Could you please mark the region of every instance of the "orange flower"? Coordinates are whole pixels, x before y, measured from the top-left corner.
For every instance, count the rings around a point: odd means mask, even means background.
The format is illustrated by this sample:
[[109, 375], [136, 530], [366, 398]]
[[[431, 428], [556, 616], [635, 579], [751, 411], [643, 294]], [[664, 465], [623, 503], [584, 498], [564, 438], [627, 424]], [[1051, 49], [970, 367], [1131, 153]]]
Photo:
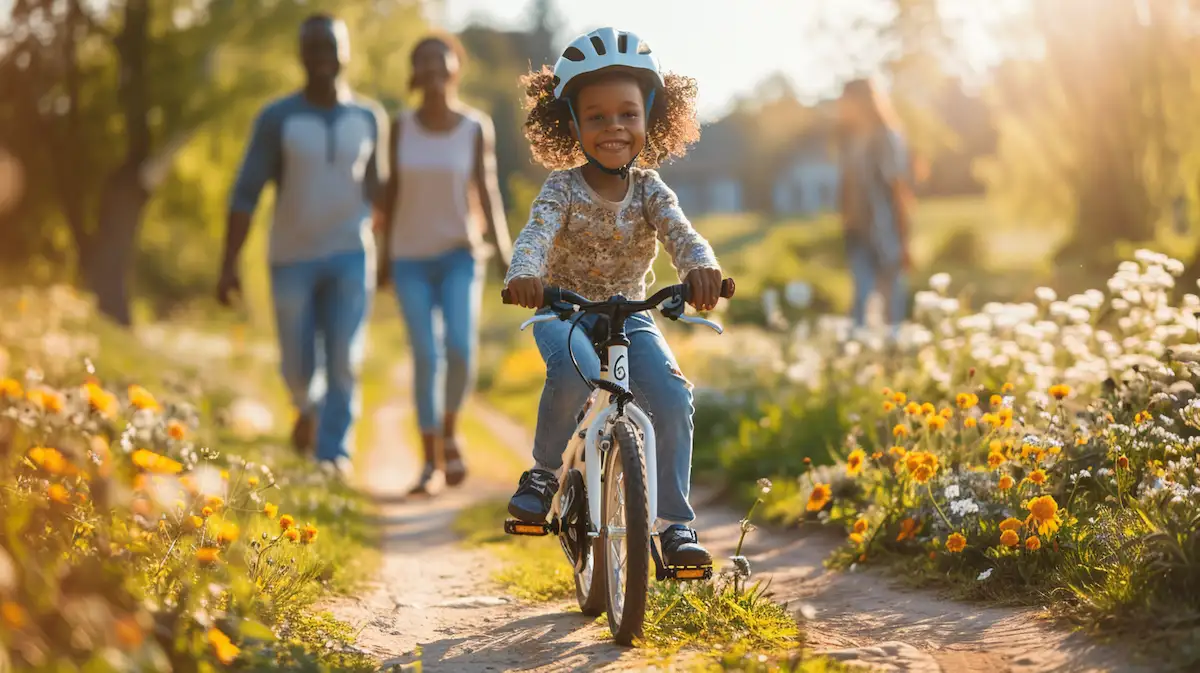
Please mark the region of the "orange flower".
[[1059, 508], [1053, 496], [1046, 495], [1031, 499], [1026, 506], [1030, 513], [1025, 522], [1030, 528], [1036, 527], [1041, 535], [1051, 534], [1058, 530], [1062, 523], [1061, 517], [1058, 512]]
[[892, 433], [893, 432], [894, 437], [898, 438], [902, 438], [907, 437], [909, 433], [909, 427], [903, 424], [898, 424], [894, 426]]
[[930, 430], [937, 431], [946, 427], [946, 419], [940, 415], [929, 415], [926, 421], [926, 424]]
[[989, 412], [983, 414], [980, 419], [980, 422], [989, 428], [994, 428], [1000, 426], [1001, 422], [998, 416], [994, 413]]
[[1143, 424], [1152, 420], [1152, 416], [1149, 411], [1144, 410], [1137, 413], [1134, 418], [1134, 422], [1139, 425]]
[[65, 474], [72, 468], [63, 455], [57, 450], [53, 448], [41, 447], [34, 447], [29, 450], [28, 457], [33, 463], [46, 472], [53, 475], [60, 475]]
[[930, 415], [936, 413], [937, 411], [936, 407], [930, 402], [926, 402], [921, 405], [921, 412], [925, 415]]
[[882, 404], [883, 411], [889, 413], [895, 410], [895, 404], [889, 400], [885, 400]]
[[819, 483], [814, 485], [806, 506], [807, 511], [814, 512], [820, 511], [824, 508], [831, 498], [831, 489], [829, 484]]
[[239, 537], [240, 530], [237, 524], [232, 522], [224, 522], [221, 526], [218, 533], [217, 538], [218, 543], [224, 545], [232, 544]]
[[898, 458], [902, 459], [907, 455], [907, 451], [904, 447], [900, 446], [892, 446], [888, 451], [889, 454], [897, 457]]
[[1011, 427], [1013, 419], [1013, 409], [1006, 407], [1002, 407], [997, 413], [997, 417], [1003, 427]]
[[183, 440], [186, 436], [186, 428], [183, 424], [176, 420], [172, 420], [167, 423], [166, 430], [168, 436], [172, 439], [179, 441]]
[[1013, 487], [1015, 483], [1013, 478], [1008, 475], [1003, 475], [999, 481], [998, 486], [999, 490], [1007, 490]]
[[32, 390], [27, 393], [27, 398], [36, 406], [47, 412], [54, 413], [60, 413], [65, 407], [65, 401], [62, 395], [54, 391], [47, 388], [41, 388], [36, 390]]
[[961, 409], [966, 409], [978, 405], [978, 397], [972, 393], [967, 393], [959, 393], [956, 397], [957, 406]]
[[860, 535], [866, 533], [869, 527], [869, 523], [866, 517], [859, 517], [855, 522], [853, 526], [853, 532]]
[[302, 532], [303, 540], [304, 544], [312, 544], [318, 536], [318, 529], [311, 524], [306, 524]]
[[846, 470], [847, 476], [854, 477], [858, 476], [861, 472], [865, 461], [866, 455], [862, 449], [856, 449], [849, 454], [847, 459]]
[[1009, 382], [1006, 382], [1002, 385], [1001, 392], [1006, 394], [1012, 392], [1015, 388], [1013, 384]]
[[160, 409], [159, 404], [150, 392], [142, 386], [136, 385], [131, 385], [128, 389], [129, 400], [131, 405], [140, 410], [148, 410], [155, 411]]
[[1040, 549], [1041, 545], [1040, 539], [1036, 536], [1029, 536], [1025, 541], [1025, 546], [1028, 551], [1036, 551]]
[[286, 514], [281, 516], [279, 520], [279, 524], [282, 530], [286, 531], [294, 526], [295, 522], [294, 518], [290, 515]]
[[207, 506], [212, 508], [215, 511], [220, 511], [224, 504], [223, 498], [215, 495], [208, 495], [205, 500]]
[[925, 484], [935, 475], [936, 469], [926, 465], [921, 465], [912, 474], [914, 480], [920, 484]]
[[904, 405], [907, 400], [906, 394], [902, 392], [895, 392], [892, 396], [892, 401], [897, 405]]
[[210, 517], [214, 514], [214, 510], [210, 507], [206, 507], [202, 508], [201, 513], [202, 517], [206, 519]]
[[9, 378], [4, 378], [0, 380], [0, 397], [11, 399], [20, 399], [23, 395], [23, 388], [20, 382], [15, 379]]
[[1048, 391], [1050, 395], [1057, 400], [1061, 401], [1071, 394], [1071, 387], [1065, 384], [1057, 384], [1050, 386]]
[[877, 452], [873, 452], [871, 456], [873, 460], [878, 460], [882, 458], [884, 454], [880, 451], [875, 451]]
[[300, 536], [300, 532], [294, 528], [290, 528], [284, 531], [284, 536], [289, 540], [293, 542], [297, 542]]
[[1015, 531], [1020, 529], [1023, 525], [1021, 521], [1013, 517], [1009, 517], [999, 524], [999, 529], [1002, 531]]
[[83, 387], [84, 396], [91, 410], [105, 417], [111, 417], [115, 415], [119, 406], [116, 396], [104, 389], [95, 381], [88, 381]]
[[65, 487], [60, 484], [55, 483], [50, 485], [47, 490], [48, 497], [53, 501], [65, 505], [70, 503], [69, 493]]
[[1008, 547], [1014, 547], [1018, 545], [1020, 541], [1018, 533], [1014, 530], [1004, 530], [1000, 537], [1000, 542]]
[[977, 427], [977, 422], [976, 418], [972, 417], [967, 417], [963, 422], [965, 428], [971, 429]]
[[916, 522], [914, 518], [906, 518], [901, 523], [901, 528], [896, 540], [898, 542], [911, 538], [915, 536]]
[[129, 651], [138, 649], [142, 644], [145, 638], [145, 631], [135, 617], [131, 615], [117, 619], [114, 623], [114, 631], [118, 642], [124, 650]]
[[0, 602], [0, 620], [7, 628], [15, 631], [23, 628], [27, 625], [29, 618], [25, 609], [20, 605], [14, 602], [8, 601]]
[[179, 474], [183, 469], [183, 465], [172, 459], [145, 449], [137, 449], [133, 454], [131, 459], [134, 464], [140, 468], [154, 474]]
[[915, 402], [909, 402], [905, 407], [905, 412], [907, 415], [914, 416], [920, 414], [921, 408], [919, 404]]
[[278, 506], [268, 502], [264, 504], [263, 513], [269, 518], [273, 519], [277, 516], [278, 510]]
[[946, 541], [946, 551], [952, 553], [961, 553], [966, 547], [966, 538], [958, 532], [950, 534]]
[[864, 538], [862, 534], [855, 533], [851, 533], [848, 537], [853, 542], [856, 544], [860, 544], [863, 542]]
[[231, 640], [223, 632], [216, 628], [210, 628], [207, 635], [207, 639], [213, 650], [215, 656], [222, 664], [228, 666], [235, 660], [240, 653], [240, 648], [233, 644]]
[[990, 469], [995, 470], [999, 468], [1006, 460], [1006, 457], [1000, 453], [989, 453], [988, 458], [988, 464]]
[[1129, 461], [1127, 457], [1121, 454], [1116, 461], [1118, 466], [1122, 469], [1128, 469], [1129, 465]]
[[197, 550], [196, 557], [199, 563], [208, 566], [214, 565], [220, 561], [220, 549], [212, 547], [204, 547]]
[[1026, 478], [1026, 481], [1039, 485], [1045, 484], [1047, 480], [1047, 476], [1043, 469], [1036, 469], [1029, 474]]
[[953, 411], [950, 407], [945, 407], [939, 412], [941, 417], [946, 420], [950, 420], [953, 416]]

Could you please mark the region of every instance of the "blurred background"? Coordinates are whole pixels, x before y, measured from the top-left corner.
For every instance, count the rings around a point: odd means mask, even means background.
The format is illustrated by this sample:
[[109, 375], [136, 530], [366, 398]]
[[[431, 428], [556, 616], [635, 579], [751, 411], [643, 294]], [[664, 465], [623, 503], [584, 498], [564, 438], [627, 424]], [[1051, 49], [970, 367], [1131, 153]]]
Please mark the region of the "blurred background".
[[[458, 33], [470, 52], [463, 97], [495, 118], [501, 183], [513, 233], [521, 228], [545, 172], [532, 163], [521, 131], [519, 74], [552, 59], [570, 36], [608, 23], [636, 31], [654, 45], [666, 68], [698, 78], [704, 132], [690, 156], [662, 170], [700, 230], [710, 238], [747, 297], [801, 279], [812, 287], [811, 311], [846, 312], [851, 290], [834, 209], [838, 177], [833, 138], [833, 102], [847, 78], [875, 74], [888, 83], [921, 169], [914, 229], [915, 286], [936, 271], [947, 271], [978, 299], [1022, 299], [1043, 283], [1067, 292], [1097, 286], [1134, 247], [1149, 247], [1197, 262], [1194, 216], [1200, 183], [1200, 3], [1192, 0], [775, 0], [736, 4], [714, 0], [611, 0], [602, 4], [550, 0], [0, 0], [0, 281], [69, 282], [95, 294], [103, 311], [120, 322], [161, 319], [207, 304], [215, 283], [228, 195], [257, 110], [302, 83], [295, 42], [297, 25], [310, 11], [331, 10], [350, 24], [354, 57], [348, 76], [357, 90], [395, 111], [408, 105], [408, 50], [426, 29], [440, 28]], [[263, 243], [271, 202], [263, 200], [245, 263], [250, 298], [244, 319], [269, 331]], [[760, 301], [734, 306], [733, 320], [762, 321]], [[1184, 281], [1200, 274], [1193, 262]]]

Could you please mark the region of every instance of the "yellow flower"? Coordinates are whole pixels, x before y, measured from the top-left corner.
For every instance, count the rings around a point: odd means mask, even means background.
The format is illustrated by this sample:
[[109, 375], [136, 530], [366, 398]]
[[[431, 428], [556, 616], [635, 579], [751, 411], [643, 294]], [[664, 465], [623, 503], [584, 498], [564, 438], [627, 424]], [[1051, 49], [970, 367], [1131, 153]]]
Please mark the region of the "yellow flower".
[[217, 537], [218, 544], [226, 545], [232, 544], [239, 537], [240, 530], [237, 524], [232, 522], [226, 522], [221, 525]]
[[830, 485], [823, 483], [819, 483], [814, 485], [806, 506], [807, 511], [814, 512], [822, 510], [830, 500], [832, 495]]
[[15, 379], [9, 378], [4, 378], [0, 380], [0, 397], [11, 399], [19, 399], [23, 394], [23, 389], [21, 383]]
[[278, 506], [268, 502], [264, 504], [263, 513], [269, 518], [273, 519], [277, 516], [278, 512]]
[[970, 429], [977, 427], [977, 422], [976, 418], [972, 417], [967, 417], [964, 421], [964, 427]]
[[866, 456], [865, 452], [861, 449], [856, 449], [849, 454], [847, 459], [846, 470], [846, 474], [851, 477], [855, 477], [859, 475], [862, 470]]
[[898, 542], [914, 537], [916, 526], [916, 521], [912, 518], [906, 518], [901, 523], [901, 528], [896, 540]]
[[279, 524], [282, 530], [286, 531], [293, 527], [295, 523], [294, 518], [290, 515], [285, 514], [279, 518]]
[[47, 494], [50, 499], [55, 502], [66, 505], [70, 503], [69, 493], [65, 487], [60, 484], [55, 483], [50, 485], [47, 490]]
[[1003, 491], [1011, 489], [1015, 483], [1014, 479], [1010, 475], [1005, 475], [1001, 477], [998, 483], [998, 488]]
[[907, 437], [909, 433], [909, 429], [907, 425], [901, 424], [894, 425], [893, 432], [894, 437], [898, 438], [902, 438]]
[[206, 506], [202, 509], [201, 514], [203, 518], [208, 518], [214, 514], [214, 510], [210, 507]]
[[914, 480], [920, 484], [925, 484], [935, 475], [936, 469], [926, 465], [920, 465], [912, 474]]
[[176, 420], [172, 420], [167, 423], [166, 430], [168, 436], [172, 439], [179, 441], [183, 440], [186, 436], [186, 429], [183, 424]]
[[150, 392], [143, 387], [138, 385], [131, 385], [128, 389], [129, 400], [131, 405], [140, 410], [157, 410], [160, 408], [158, 403]]
[[1020, 529], [1023, 525], [1021, 521], [1013, 517], [1009, 517], [999, 524], [999, 529], [1002, 531], [1015, 531]]
[[929, 415], [926, 420], [926, 425], [930, 430], [937, 431], [946, 427], [946, 419], [939, 415]]
[[936, 407], [930, 402], [926, 402], [921, 405], [921, 412], [925, 415], [930, 415], [936, 413], [937, 411]]
[[196, 555], [197, 561], [203, 565], [210, 566], [220, 562], [220, 549], [212, 547], [204, 547], [197, 550]]
[[29, 620], [26, 610], [20, 605], [14, 602], [8, 601], [0, 602], [0, 621], [9, 629], [14, 630], [19, 630], [25, 627]]
[[289, 528], [284, 532], [284, 536], [289, 540], [293, 542], [299, 541], [300, 533], [296, 528]]
[[189, 520], [191, 525], [194, 529], [198, 530], [204, 526], [204, 519], [199, 516], [192, 515]]
[[1029, 536], [1025, 541], [1025, 546], [1028, 551], [1037, 551], [1041, 546], [1041, 542], [1038, 536]]
[[866, 517], [859, 517], [853, 525], [853, 532], [859, 534], [863, 534], [867, 531], [869, 527], [869, 523]]
[[892, 412], [895, 408], [895, 404], [889, 400], [885, 400], [882, 404], [883, 411], [888, 413]]
[[950, 420], [953, 416], [953, 410], [947, 406], [940, 411], [940, 415], [943, 419]]
[[982, 415], [980, 420], [987, 428], [994, 428], [999, 426], [1001, 422], [998, 416], [993, 413], [989, 412]]
[[1048, 391], [1051, 396], [1060, 401], [1071, 395], [1071, 387], [1065, 384], [1056, 384], [1051, 386]]
[[255, 488], [259, 485], [260, 481], [258, 477], [255, 476], [251, 476], [247, 478], [247, 483], [250, 488]]
[[1152, 420], [1152, 416], [1149, 411], [1143, 411], [1138, 412], [1135, 416], [1134, 423], [1139, 425], [1143, 424]]
[[892, 446], [888, 451], [889, 454], [897, 457], [898, 458], [903, 459], [907, 452], [905, 448], [901, 446]]
[[997, 413], [997, 417], [1003, 427], [1011, 427], [1013, 419], [1013, 410], [1007, 407], [1003, 407]]
[[865, 537], [861, 534], [856, 533], [852, 533], [848, 535], [850, 540], [857, 544], [861, 544]]
[[1062, 523], [1057, 503], [1052, 496], [1046, 495], [1031, 499], [1027, 506], [1030, 513], [1026, 520], [1026, 525], [1032, 528], [1036, 527], [1039, 533], [1043, 535], [1052, 534], [1058, 530]]
[[311, 524], [306, 524], [302, 532], [303, 538], [303, 542], [306, 544], [310, 544], [314, 542], [318, 535], [318, 529]]
[[1000, 537], [1000, 542], [1008, 547], [1014, 547], [1018, 545], [1020, 541], [1018, 533], [1014, 530], [1004, 530]]
[[220, 511], [224, 504], [224, 500], [220, 496], [212, 495], [207, 496], [205, 501], [207, 506], [212, 508], [215, 511]]
[[878, 460], [882, 458], [884, 454], [880, 451], [876, 451], [871, 454], [871, 456], [874, 460]]
[[89, 381], [84, 386], [84, 397], [87, 399], [90, 409], [103, 416], [110, 417], [114, 415], [118, 409], [119, 405], [118, 401], [115, 395], [104, 389], [96, 381]]
[[42, 389], [32, 390], [27, 393], [27, 398], [36, 406], [50, 413], [57, 413], [62, 411], [65, 407], [65, 401], [62, 395], [49, 389], [43, 388]]
[[897, 405], [904, 405], [907, 400], [906, 394], [902, 392], [895, 392], [892, 396], [892, 401]]
[[959, 533], [955, 532], [948, 536], [945, 546], [947, 552], [954, 553], [958, 553], [964, 550], [966, 546], [966, 538]]
[[1052, 455], [1057, 455], [1061, 452], [1062, 448], [1057, 444], [1053, 444], [1046, 450]]
[[1047, 480], [1047, 476], [1043, 469], [1036, 469], [1029, 474], [1026, 478], [1026, 481], [1039, 485], [1045, 484]]
[[920, 405], [915, 402], [909, 402], [905, 408], [905, 413], [911, 416], [918, 415], [921, 411]]
[[994, 470], [999, 468], [1006, 460], [1005, 456], [1000, 453], [989, 453], [988, 458], [988, 464], [990, 469]]
[[212, 648], [215, 656], [222, 664], [228, 666], [236, 659], [240, 652], [240, 648], [233, 644], [229, 638], [223, 632], [216, 628], [210, 628], [207, 635], [208, 641]]
[[966, 409], [978, 405], [978, 397], [972, 393], [959, 393], [956, 397], [956, 403], [960, 409]]
[[29, 450], [28, 457], [33, 463], [46, 472], [53, 475], [61, 475], [67, 473], [70, 469], [70, 465], [62, 454], [57, 450], [53, 448], [41, 447], [34, 447]]
[[145, 449], [137, 449], [132, 456], [132, 462], [141, 469], [154, 474], [176, 474], [182, 471], [183, 467], [182, 464], [172, 459]]
[[1010, 393], [1014, 390], [1014, 386], [1011, 382], [1006, 382], [1002, 385], [1001, 392], [1005, 394]]
[[1003, 402], [1003, 398], [999, 395], [994, 394], [990, 397], [989, 401], [990, 407], [1000, 407]]

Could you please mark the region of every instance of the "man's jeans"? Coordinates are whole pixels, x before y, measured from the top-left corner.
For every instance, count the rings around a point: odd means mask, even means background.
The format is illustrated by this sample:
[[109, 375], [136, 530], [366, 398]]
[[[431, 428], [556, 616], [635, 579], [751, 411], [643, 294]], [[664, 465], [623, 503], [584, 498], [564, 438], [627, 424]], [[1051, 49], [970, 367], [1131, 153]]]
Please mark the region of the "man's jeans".
[[365, 346], [365, 327], [375, 288], [375, 265], [366, 252], [358, 251], [337, 254], [316, 260], [276, 265], [271, 268], [271, 280], [280, 349], [282, 373], [294, 404], [301, 414], [317, 414], [316, 457], [320, 460], [333, 460], [351, 455], [353, 437], [352, 428], [361, 411], [358, 382]]
[[[658, 460], [659, 518], [672, 523], [689, 523], [696, 517], [688, 501], [693, 443], [693, 397], [691, 384], [684, 378], [666, 341], [651, 319], [639, 313], [627, 319], [626, 330], [630, 340], [629, 357], [631, 390], [640, 406], [652, 416]], [[591, 391], [576, 372], [567, 349], [567, 336], [571, 327], [570, 322], [555, 321], [536, 324], [533, 337], [546, 364], [547, 376], [539, 407], [533, 454], [538, 465], [556, 469], [562, 465], [562, 454], [576, 426], [576, 414]], [[598, 317], [585, 316], [572, 336], [572, 349], [584, 376], [598, 379], [600, 364], [587, 333]]]

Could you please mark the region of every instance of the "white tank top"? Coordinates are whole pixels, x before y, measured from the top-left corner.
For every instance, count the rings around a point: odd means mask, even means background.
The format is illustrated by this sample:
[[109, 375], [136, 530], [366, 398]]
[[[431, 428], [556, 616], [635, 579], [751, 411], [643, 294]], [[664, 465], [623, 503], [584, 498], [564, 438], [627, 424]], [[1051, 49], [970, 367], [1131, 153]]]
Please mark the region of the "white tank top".
[[390, 259], [428, 259], [459, 248], [468, 248], [477, 253], [482, 247], [482, 232], [472, 207], [473, 192], [472, 187], [481, 122], [473, 111], [463, 108], [461, 122], [448, 132], [430, 132], [421, 125], [414, 110], [405, 111], [400, 118], [400, 131], [393, 147], [396, 153], [399, 176], [399, 195], [391, 224]]

